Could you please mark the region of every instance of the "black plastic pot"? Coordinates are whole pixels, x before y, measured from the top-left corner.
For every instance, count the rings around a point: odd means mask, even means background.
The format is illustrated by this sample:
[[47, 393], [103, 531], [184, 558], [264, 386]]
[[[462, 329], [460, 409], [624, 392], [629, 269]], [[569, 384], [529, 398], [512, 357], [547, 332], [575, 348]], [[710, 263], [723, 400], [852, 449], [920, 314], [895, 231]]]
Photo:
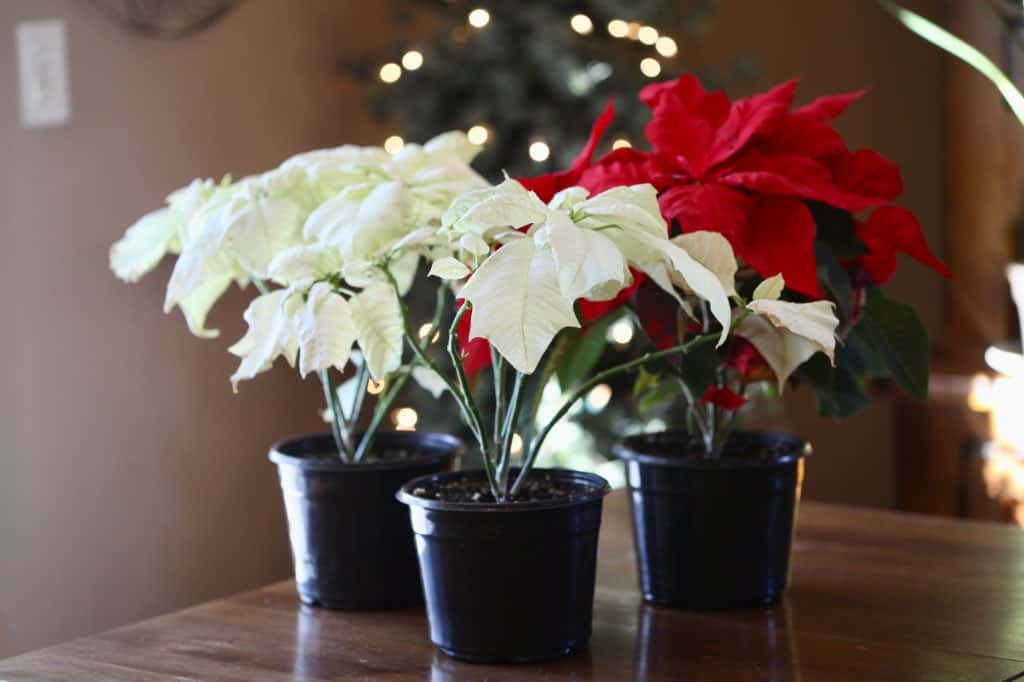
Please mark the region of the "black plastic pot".
[[438, 481], [450, 481], [459, 477], [483, 478], [482, 471], [464, 472], [425, 477], [406, 483], [398, 493], [398, 499], [409, 505], [425, 594], [432, 642], [445, 653], [458, 659], [483, 663], [518, 663], [559, 657], [586, 648], [590, 640], [598, 538], [603, 498], [609, 489], [607, 482], [597, 475], [565, 470], [534, 470], [533, 476], [547, 475], [574, 485], [580, 492], [571, 498], [510, 504], [448, 502], [418, 497], [413, 491]]
[[285, 441], [273, 446], [268, 457], [277, 464], [286, 510], [298, 594], [304, 603], [333, 609], [362, 610], [412, 607], [423, 602], [408, 511], [393, 497], [401, 485], [413, 477], [450, 470], [464, 445], [454, 436], [420, 432], [381, 432], [376, 437], [374, 452], [408, 452], [406, 457], [348, 465], [338, 458], [331, 435], [317, 435]]
[[781, 434], [734, 432], [718, 460], [708, 461], [696, 454], [696, 441], [688, 433], [672, 431], [628, 437], [616, 444], [613, 455], [625, 461], [641, 589], [646, 601], [677, 607], [695, 609], [747, 608], [778, 602], [788, 585], [790, 551], [803, 474], [804, 458], [811, 452], [807, 443]]

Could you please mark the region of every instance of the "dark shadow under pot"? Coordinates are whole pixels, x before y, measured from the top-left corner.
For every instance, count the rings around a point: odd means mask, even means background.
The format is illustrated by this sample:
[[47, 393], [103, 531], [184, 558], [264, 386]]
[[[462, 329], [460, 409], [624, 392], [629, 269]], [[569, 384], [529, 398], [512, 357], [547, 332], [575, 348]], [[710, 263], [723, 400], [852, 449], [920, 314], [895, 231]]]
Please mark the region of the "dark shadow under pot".
[[410, 478], [451, 470], [464, 445], [454, 436], [422, 432], [380, 432], [376, 438], [371, 462], [348, 464], [339, 459], [331, 435], [317, 435], [280, 442], [271, 449], [269, 458], [277, 464], [286, 510], [298, 594], [304, 603], [333, 609], [364, 610], [412, 607], [424, 603], [407, 509], [395, 500], [395, 492]]
[[584, 649], [590, 640], [598, 539], [603, 498], [609, 490], [607, 482], [597, 475], [570, 470], [533, 470], [530, 480], [545, 480], [568, 494], [553, 498], [500, 504], [489, 502], [451, 501], [432, 497], [439, 488], [468, 480], [484, 489], [486, 483], [481, 470], [423, 477], [403, 486], [397, 498], [409, 506], [425, 592], [432, 642], [448, 655], [473, 662], [514, 663], [550, 659]]
[[790, 551], [806, 456], [811, 452], [806, 442], [781, 434], [734, 432], [717, 460], [702, 459], [699, 442], [687, 433], [672, 431], [628, 437], [616, 444], [613, 455], [625, 461], [641, 590], [647, 601], [681, 608], [702, 609], [746, 608], [771, 604], [779, 601], [788, 584]]

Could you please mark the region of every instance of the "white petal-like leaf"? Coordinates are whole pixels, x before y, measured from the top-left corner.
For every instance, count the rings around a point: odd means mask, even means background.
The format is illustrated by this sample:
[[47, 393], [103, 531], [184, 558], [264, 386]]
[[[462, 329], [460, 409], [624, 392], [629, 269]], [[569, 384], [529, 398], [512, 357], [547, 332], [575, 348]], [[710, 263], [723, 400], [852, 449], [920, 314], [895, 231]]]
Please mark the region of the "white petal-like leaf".
[[571, 302], [561, 293], [554, 259], [549, 249], [537, 247], [533, 240], [523, 239], [504, 246], [485, 260], [462, 291], [462, 296], [473, 304], [470, 338], [486, 338], [519, 372], [532, 373], [557, 333], [566, 327], [579, 327]]
[[556, 193], [548, 203], [548, 207], [554, 210], [571, 210], [575, 205], [584, 200], [590, 195], [589, 191], [582, 187], [575, 186], [563, 189]]
[[564, 212], [552, 212], [538, 234], [545, 237], [551, 248], [557, 267], [558, 281], [563, 294], [570, 302], [582, 297], [592, 300], [609, 300], [615, 297], [629, 278], [628, 268], [622, 253], [614, 242], [600, 232], [581, 228], [574, 224]]
[[463, 279], [470, 274], [470, 270], [466, 265], [454, 258], [450, 257], [446, 257], [434, 262], [431, 267], [428, 276], [438, 277], [445, 280], [458, 280]]
[[487, 256], [490, 252], [491, 248], [478, 234], [464, 234], [459, 239], [459, 248], [473, 256], [478, 257]]
[[753, 293], [752, 300], [756, 301], [761, 300], [774, 300], [779, 299], [785, 287], [785, 282], [781, 273], [762, 281], [755, 289]]
[[134, 282], [154, 268], [168, 251], [170, 243], [177, 235], [178, 224], [169, 207], [145, 215], [128, 228], [124, 236], [111, 247], [109, 257], [110, 268], [117, 277], [127, 282]]
[[280, 289], [256, 298], [249, 305], [243, 316], [249, 327], [244, 337], [229, 348], [229, 352], [241, 358], [241, 363], [230, 379], [236, 392], [238, 382], [250, 379], [270, 368], [277, 357], [283, 355], [293, 364], [298, 346], [296, 321], [293, 316], [301, 307], [301, 299], [291, 290]]
[[543, 221], [546, 215], [546, 208], [533, 193], [528, 191], [516, 180], [508, 179], [498, 185], [464, 193], [455, 199], [442, 218], [443, 228], [459, 233], [472, 233], [483, 236], [490, 230], [497, 228], [517, 227]]
[[311, 372], [317, 372], [332, 368], [343, 370], [348, 362], [352, 346], [356, 339], [356, 328], [353, 311], [348, 302], [340, 295], [331, 290], [331, 286], [324, 282], [318, 282], [309, 291], [305, 307], [299, 317], [298, 329], [299, 355], [299, 372], [304, 377]]
[[379, 282], [370, 285], [350, 300], [357, 341], [373, 378], [380, 381], [400, 366], [404, 335], [402, 314], [399, 301], [390, 284]]
[[412, 373], [412, 377], [420, 387], [429, 392], [435, 399], [439, 398], [447, 388], [447, 385], [437, 372], [428, 367], [422, 366], [413, 367]]
[[609, 229], [606, 233], [620, 248], [626, 256], [631, 266], [648, 274], [659, 287], [679, 299], [674, 290], [673, 281], [682, 283], [699, 297], [707, 301], [712, 315], [723, 326], [718, 345], [724, 343], [727, 338], [731, 324], [731, 309], [728, 296], [722, 283], [714, 273], [689, 255], [686, 251], [664, 236], [656, 236], [638, 229], [627, 229], [622, 231]]
[[834, 312], [834, 304], [829, 301], [817, 301], [806, 303], [797, 303], [775, 300], [762, 299], [753, 301], [747, 307], [758, 315], [765, 317], [776, 327], [785, 329], [794, 334], [808, 340], [834, 363], [834, 353], [836, 338], [836, 331], [839, 321]]
[[234, 279], [240, 275], [229, 256], [220, 248], [214, 239], [201, 238], [196, 240], [184, 249], [175, 264], [167, 289], [163, 312], [168, 313], [176, 306], [181, 307], [192, 333], [200, 337], [209, 338], [217, 336], [217, 330], [206, 330], [204, 324], [208, 312]]
[[737, 270], [737, 262], [731, 246], [728, 241], [719, 233], [708, 231], [699, 231], [676, 236], [671, 240], [677, 245], [684, 249], [689, 255], [707, 268], [717, 276], [726, 292], [730, 296], [735, 293], [735, 278]]
[[301, 282], [306, 282], [322, 278], [337, 272], [341, 269], [341, 260], [335, 248], [317, 245], [298, 245], [284, 250], [276, 256], [269, 266], [270, 277], [275, 281], [285, 285]]
[[819, 350], [812, 342], [783, 328], [776, 327], [764, 317], [751, 316], [744, 319], [736, 328], [735, 334], [747, 339], [759, 352], [776, 375], [780, 394], [784, 392], [785, 385], [790, 375]]
[[235, 213], [233, 222], [225, 228], [222, 245], [237, 261], [240, 266], [251, 276], [268, 280], [270, 263], [281, 252], [299, 242], [302, 215], [299, 205], [290, 199], [269, 197], [256, 200], [243, 206]]
[[656, 190], [649, 184], [615, 187], [576, 204], [574, 211], [588, 215], [585, 225], [595, 227], [607, 225], [617, 225], [625, 230], [636, 230], [656, 237], [667, 238], [668, 228], [658, 206]]
[[465, 163], [471, 162], [481, 151], [481, 147], [470, 142], [468, 136], [463, 131], [450, 131], [436, 136], [424, 144], [423, 149], [429, 154], [438, 154], [449, 156]]

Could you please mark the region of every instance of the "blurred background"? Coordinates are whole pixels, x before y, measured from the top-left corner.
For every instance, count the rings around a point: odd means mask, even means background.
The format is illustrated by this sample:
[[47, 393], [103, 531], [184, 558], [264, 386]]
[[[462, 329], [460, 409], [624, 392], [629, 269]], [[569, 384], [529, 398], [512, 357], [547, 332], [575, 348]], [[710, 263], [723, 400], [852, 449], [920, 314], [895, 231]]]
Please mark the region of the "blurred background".
[[[843, 423], [817, 418], [813, 394], [794, 390], [780, 409], [754, 416], [757, 422], [808, 438], [815, 445], [804, 492], [813, 499], [1013, 522], [1017, 517], [1018, 461], [985, 447], [995, 437], [988, 412], [998, 394], [1018, 406], [983, 361], [987, 347], [1018, 335], [1004, 268], [1014, 258], [1022, 178], [1024, 137], [994, 89], [972, 70], [918, 39], [868, 0], [667, 0], [570, 2], [273, 0], [6, 0], [0, 6], [0, 155], [6, 162], [0, 187], [0, 369], [0, 658], [287, 577], [291, 570], [276, 472], [265, 456], [271, 442], [322, 428], [320, 386], [281, 367], [233, 395], [227, 379], [236, 365], [225, 348], [242, 334], [245, 294], [235, 291], [214, 309], [210, 325], [223, 331], [219, 340], [192, 339], [181, 317], [160, 312], [170, 262], [132, 287], [118, 282], [107, 269], [107, 250], [129, 225], [195, 176], [245, 175], [271, 168], [298, 151], [347, 143], [399, 146], [454, 127], [466, 130], [486, 147], [478, 165], [484, 173], [530, 174], [561, 167], [574, 156], [610, 93], [619, 91], [620, 118], [605, 144], [639, 143], [644, 115], [628, 106], [637, 89], [650, 80], [690, 71], [740, 97], [798, 75], [800, 104], [824, 94], [871, 88], [837, 123], [849, 146], [874, 148], [900, 165], [907, 188], [901, 203], [916, 212], [934, 249], [959, 277], [952, 284], [907, 261], [888, 290], [917, 309], [933, 338], [932, 397], [917, 405], [888, 385], [874, 386], [872, 407]], [[27, 121], [20, 106], [18, 25], [39, 20], [61, 21], [67, 57], [68, 110], [55, 120]], [[1020, 32], [992, 12], [995, 3], [919, 0], [905, 4], [968, 38], [1014, 75]], [[452, 417], [451, 407], [424, 406], [404, 426], [436, 428]], [[578, 428], [560, 441], [567, 449], [604, 447]], [[594, 396], [581, 418], [615, 404], [611, 396]], [[619, 328], [611, 338], [628, 344], [627, 330]]]

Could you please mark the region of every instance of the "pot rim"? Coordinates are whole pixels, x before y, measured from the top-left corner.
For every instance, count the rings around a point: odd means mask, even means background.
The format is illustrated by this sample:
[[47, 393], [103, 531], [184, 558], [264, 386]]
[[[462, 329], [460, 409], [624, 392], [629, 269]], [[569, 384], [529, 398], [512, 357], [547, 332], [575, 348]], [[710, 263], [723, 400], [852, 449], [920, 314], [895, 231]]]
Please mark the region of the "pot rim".
[[401, 469], [417, 466], [426, 461], [445, 458], [459, 458], [465, 453], [465, 443], [456, 436], [445, 433], [418, 431], [379, 431], [375, 442], [380, 443], [384, 438], [399, 443], [406, 442], [426, 448], [435, 448], [435, 452], [416, 453], [415, 455], [402, 459], [366, 462], [346, 462], [337, 457], [329, 459], [312, 459], [307, 455], [290, 454], [287, 450], [294, 449], [301, 444], [313, 440], [324, 439], [333, 444], [333, 436], [329, 433], [308, 434], [285, 439], [272, 444], [267, 458], [278, 465], [292, 466], [308, 471], [332, 471], [363, 472]]
[[530, 472], [552, 474], [559, 478], [572, 480], [589, 488], [585, 494], [569, 499], [539, 500], [529, 502], [509, 503], [486, 502], [482, 503], [464, 502], [452, 502], [441, 500], [423, 498], [413, 494], [412, 490], [425, 482], [445, 478], [463, 477], [473, 475], [485, 475], [483, 469], [473, 469], [420, 476], [404, 484], [396, 493], [396, 500], [409, 506], [438, 511], [492, 513], [508, 513], [547, 510], [579, 506], [600, 500], [612, 490], [607, 480], [594, 473], [558, 468], [535, 468]]
[[654, 454], [643, 452], [641, 443], [652, 438], [688, 434], [682, 430], [665, 430], [657, 432], [637, 434], [621, 438], [613, 445], [612, 454], [614, 458], [628, 462], [637, 462], [641, 464], [688, 469], [715, 470], [767, 469], [785, 465], [810, 456], [813, 450], [809, 442], [788, 434], [770, 431], [737, 431], [733, 433], [761, 438], [784, 441], [793, 446], [791, 450], [771, 459], [722, 458], [710, 460]]

